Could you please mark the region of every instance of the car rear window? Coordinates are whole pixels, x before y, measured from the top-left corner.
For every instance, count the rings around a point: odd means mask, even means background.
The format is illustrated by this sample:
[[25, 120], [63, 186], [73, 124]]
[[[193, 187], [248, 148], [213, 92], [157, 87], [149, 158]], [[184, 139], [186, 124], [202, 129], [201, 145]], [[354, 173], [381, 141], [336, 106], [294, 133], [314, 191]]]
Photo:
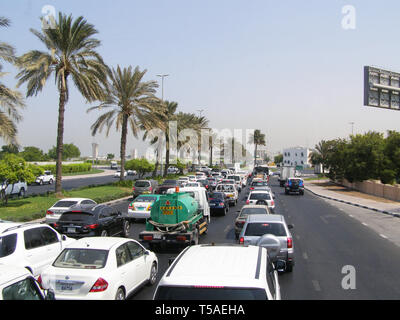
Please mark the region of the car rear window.
[[243, 209], [242, 209], [241, 213], [242, 217], [243, 215], [256, 214], [268, 214], [268, 211], [264, 208], [245, 208]]
[[149, 196], [143, 197], [140, 196], [136, 198], [133, 202], [153, 202], [157, 200], [157, 197], [153, 196]]
[[214, 192], [216, 193], [211, 193], [209, 196], [210, 199], [215, 199], [213, 198], [220, 199], [224, 199], [224, 193], [218, 192]]
[[70, 207], [78, 203], [77, 201], [59, 201], [52, 207]]
[[94, 215], [89, 213], [79, 212], [65, 212], [67, 213], [63, 213], [59, 219], [60, 222], [72, 221], [77, 222], [92, 222], [94, 219]]
[[194, 286], [190, 287], [182, 286], [159, 286], [155, 296], [155, 300], [266, 300], [267, 298], [265, 290], [258, 288], [250, 288], [218, 287], [210, 287]]
[[108, 250], [88, 249], [72, 249], [64, 249], [62, 253], [58, 257], [53, 264], [54, 267], [64, 268], [85, 269], [99, 269], [104, 268], [107, 261], [108, 254]]
[[17, 238], [17, 234], [11, 234], [4, 236], [0, 237], [0, 258], [2, 258], [12, 254], [15, 250], [16, 248]]
[[276, 236], [287, 236], [286, 231], [282, 223], [275, 223], [259, 222], [255, 222], [253, 223], [248, 223], [245, 232], [245, 236], [261, 236], [265, 234], [272, 234]]
[[251, 194], [249, 199], [252, 200], [271, 200], [270, 194], [268, 193], [253, 193]]
[[136, 181], [135, 183], [135, 187], [150, 187], [150, 182], [148, 181]]
[[163, 183], [163, 185], [174, 185], [178, 182], [175, 180], [165, 180]]

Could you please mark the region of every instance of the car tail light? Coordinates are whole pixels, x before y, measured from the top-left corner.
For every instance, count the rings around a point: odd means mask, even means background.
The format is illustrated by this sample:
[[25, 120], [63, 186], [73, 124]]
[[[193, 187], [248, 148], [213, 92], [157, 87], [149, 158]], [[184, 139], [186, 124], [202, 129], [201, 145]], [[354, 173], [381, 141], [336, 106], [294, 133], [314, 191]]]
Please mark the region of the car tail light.
[[85, 228], [90, 229], [95, 229], [100, 225], [96, 224], [92, 224], [90, 225], [86, 225]]
[[292, 238], [287, 238], [287, 248], [293, 248], [293, 242]]
[[246, 204], [249, 204], [251, 202], [248, 200], [246, 200]]
[[240, 237], [239, 244], [244, 244], [244, 237]]
[[274, 206], [274, 200], [271, 201], [271, 206]]
[[37, 280], [38, 283], [41, 289], [43, 290], [42, 283], [42, 278], [40, 274]]
[[91, 292], [101, 292], [106, 290], [108, 286], [108, 285], [107, 281], [102, 278], [98, 278], [97, 280], [92, 287], [90, 291]]
[[148, 241], [152, 241], [153, 240], [153, 236], [151, 235], [146, 235], [148, 236], [143, 236], [143, 240]]
[[186, 236], [178, 236], [177, 235], [176, 240], [181, 241], [186, 241], [187, 240]]
[[250, 187], [250, 190], [254, 190], [254, 187]]
[[46, 213], [48, 215], [54, 215], [54, 212], [50, 210], [47, 210]]
[[223, 206], [224, 206], [224, 203], [222, 202], [218, 205]]
[[129, 205], [128, 208], [132, 210], [136, 210], [136, 209], [133, 203]]
[[136, 190], [135, 189], [134, 185], [132, 188], [132, 191]]
[[58, 228], [60, 225], [56, 223], [53, 223], [53, 227], [56, 228]]
[[153, 188], [151, 187], [149, 187], [149, 191], [152, 192], [153, 190]]

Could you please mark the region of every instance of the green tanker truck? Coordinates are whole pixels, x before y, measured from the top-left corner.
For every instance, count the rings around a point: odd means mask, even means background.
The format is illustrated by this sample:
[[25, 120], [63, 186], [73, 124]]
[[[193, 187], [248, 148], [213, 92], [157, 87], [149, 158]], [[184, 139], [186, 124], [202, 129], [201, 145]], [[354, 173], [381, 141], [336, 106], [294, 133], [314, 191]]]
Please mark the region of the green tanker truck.
[[139, 236], [140, 241], [149, 244], [150, 249], [154, 249], [157, 246], [163, 246], [169, 244], [189, 245], [198, 244], [199, 236], [207, 231], [208, 225], [206, 217], [203, 216], [203, 212], [200, 210], [197, 202], [189, 193], [183, 192], [175, 192], [177, 193], [167, 194], [162, 196], [153, 204], [150, 217], [146, 222], [146, 230], [141, 232]]

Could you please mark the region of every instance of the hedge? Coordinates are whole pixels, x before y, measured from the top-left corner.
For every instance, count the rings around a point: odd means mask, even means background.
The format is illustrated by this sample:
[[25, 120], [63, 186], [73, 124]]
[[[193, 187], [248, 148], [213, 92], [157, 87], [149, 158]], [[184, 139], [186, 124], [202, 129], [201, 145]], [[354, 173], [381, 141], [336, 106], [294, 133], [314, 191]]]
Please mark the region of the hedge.
[[[71, 173], [86, 172], [91, 171], [92, 167], [92, 164], [88, 163], [77, 163], [79, 164], [74, 164], [62, 165], [62, 173], [65, 174]], [[41, 165], [40, 167], [44, 169], [45, 170], [49, 170], [53, 174], [57, 173], [56, 172], [56, 165]]]

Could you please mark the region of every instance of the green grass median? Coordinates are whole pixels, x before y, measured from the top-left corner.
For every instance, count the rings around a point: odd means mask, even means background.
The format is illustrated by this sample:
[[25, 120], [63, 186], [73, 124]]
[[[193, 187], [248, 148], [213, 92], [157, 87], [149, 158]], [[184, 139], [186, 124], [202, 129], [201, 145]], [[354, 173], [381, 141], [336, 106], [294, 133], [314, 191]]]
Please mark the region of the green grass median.
[[[0, 203], [0, 219], [11, 221], [24, 222], [44, 218], [47, 210], [49, 208], [60, 199], [53, 194], [46, 195], [32, 196], [20, 199], [10, 199], [7, 205]], [[101, 203], [117, 199], [132, 195], [132, 188], [127, 186], [108, 185], [94, 186], [77, 189], [69, 191], [63, 191], [64, 198], [71, 197], [89, 198], [99, 203]]]

